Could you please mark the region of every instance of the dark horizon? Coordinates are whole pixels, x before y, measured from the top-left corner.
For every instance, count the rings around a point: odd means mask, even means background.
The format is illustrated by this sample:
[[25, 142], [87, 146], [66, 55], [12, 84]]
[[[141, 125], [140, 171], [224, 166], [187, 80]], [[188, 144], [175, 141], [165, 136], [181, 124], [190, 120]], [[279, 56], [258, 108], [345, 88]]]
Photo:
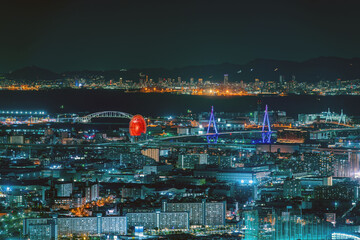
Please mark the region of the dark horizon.
[[322, 56], [331, 56], [351, 58], [360, 56], [358, 24], [360, 17], [357, 13], [359, 3], [355, 1], [340, 2], [336, 1], [277, 1], [276, 3], [262, 0], [256, 1], [188, 1], [176, 2], [158, 1], [154, 2], [142, 1], [66, 1], [56, 2], [19, 0], [2, 3], [2, 13], [0, 17], [0, 27], [2, 35], [0, 39], [0, 72], [7, 72], [26, 66], [36, 65], [57, 72], [88, 69], [93, 70], [106, 70], [126, 68], [175, 68], [187, 66], [217, 64], [227, 62], [237, 64], [243, 64], [257, 58], [297, 61], [301, 61]]
[[1, 73], [10, 73], [14, 71], [26, 68], [33, 67], [41, 69], [48, 70], [52, 72], [60, 74], [68, 72], [72, 72], [93, 71], [95, 72], [100, 71], [98, 72], [105, 71], [103, 72], [110, 71], [119, 71], [123, 69], [129, 70], [138, 69], [154, 69], [173, 70], [192, 67], [201, 67], [205, 66], [230, 64], [233, 65], [245, 65], [255, 61], [260, 60], [278, 61], [282, 62], [301, 63], [309, 61], [315, 59], [319, 59], [323, 58], [334, 59], [356, 60], [360, 60], [360, 57], [351, 57], [347, 58], [335, 56], [321, 56], [317, 57], [303, 60], [294, 60], [280, 59], [260, 58], [252, 59], [243, 63], [225, 62], [214, 63], [199, 65], [193, 64], [195, 65], [189, 65], [169, 67], [158, 66], [152, 67], [143, 67], [141, 66], [128, 68], [110, 69], [112, 68], [106, 69], [78, 69], [58, 71], [53, 70], [49, 68], [44, 67], [44, 66], [32, 64], [32, 65], [21, 66], [15, 69], [12, 69], [7, 72], [0, 72]]

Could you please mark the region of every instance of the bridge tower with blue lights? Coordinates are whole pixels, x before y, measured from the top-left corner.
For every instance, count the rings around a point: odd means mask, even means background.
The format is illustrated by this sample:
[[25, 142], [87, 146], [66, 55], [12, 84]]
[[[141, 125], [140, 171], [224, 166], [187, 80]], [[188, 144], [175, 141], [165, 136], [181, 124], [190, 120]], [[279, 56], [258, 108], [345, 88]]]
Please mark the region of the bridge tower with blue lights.
[[346, 124], [346, 116], [343, 112], [343, 109], [341, 109], [341, 113], [338, 121], [339, 126], [341, 123]]
[[[218, 131], [214, 114], [214, 108], [212, 105], [211, 110], [211, 112], [208, 126], [207, 131], [207, 139], [208, 143], [217, 143], [218, 137], [219, 132]], [[211, 131], [211, 127], [213, 130], [214, 131]], [[211, 126], [212, 124], [212, 127]]]
[[271, 127], [269, 119], [268, 110], [268, 106], [266, 105], [265, 109], [263, 122], [262, 127], [262, 142], [265, 143], [270, 143], [271, 141], [271, 136], [272, 130], [271, 132]]
[[328, 110], [326, 114], [326, 117], [325, 122], [329, 122], [327, 121], [332, 122], [333, 120], [333, 114], [330, 110], [330, 108], [328, 108]]

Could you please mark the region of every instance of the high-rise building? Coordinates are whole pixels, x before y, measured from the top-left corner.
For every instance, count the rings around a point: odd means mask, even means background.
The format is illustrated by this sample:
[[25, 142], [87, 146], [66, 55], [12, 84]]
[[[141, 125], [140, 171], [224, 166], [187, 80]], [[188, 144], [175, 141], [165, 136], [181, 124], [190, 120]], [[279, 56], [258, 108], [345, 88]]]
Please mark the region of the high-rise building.
[[226, 202], [207, 202], [204, 198], [201, 202], [171, 202], [163, 201], [162, 206], [162, 210], [165, 212], [183, 212], [181, 211], [189, 212], [189, 219], [190, 225], [202, 225], [217, 226], [225, 224], [225, 220]]
[[24, 144], [24, 136], [20, 135], [17, 136], [13, 135], [15, 136], [10, 136], [10, 141], [8, 141], [12, 144]]
[[359, 177], [360, 167], [360, 153], [358, 152], [349, 152], [348, 155], [349, 160], [350, 164], [350, 177], [354, 178], [358, 178]]
[[245, 211], [244, 214], [246, 230], [245, 231], [245, 240], [254, 240], [259, 238], [259, 221], [258, 212], [257, 210], [253, 210], [251, 211]]
[[123, 216], [102, 217], [99, 213], [97, 217], [71, 217], [59, 218], [55, 216], [52, 218], [32, 218], [24, 219], [23, 228], [23, 235], [32, 239], [41, 239], [45, 240], [49, 239], [58, 239], [59, 236], [74, 234], [116, 234], [127, 235], [127, 218]]
[[314, 195], [315, 199], [322, 200], [353, 200], [355, 197], [355, 187], [351, 185], [342, 184], [338, 183], [338, 184], [330, 186], [316, 186], [314, 189]]
[[245, 88], [243, 80], [241, 80], [240, 82], [240, 86], [243, 90]]
[[325, 153], [325, 152], [320, 154], [319, 169], [319, 174], [322, 176], [332, 176], [333, 174], [333, 161], [334, 155], [329, 153]]
[[194, 78], [192, 76], [190, 79], [190, 85], [193, 85], [194, 83]]
[[283, 196], [289, 198], [297, 197], [301, 197], [301, 184], [300, 180], [296, 179], [288, 179], [284, 181], [283, 190]]
[[149, 157], [153, 159], [157, 162], [159, 162], [160, 153], [160, 149], [156, 148], [148, 148], [150, 149], [145, 149], [141, 150], [141, 153], [145, 156]]
[[128, 227], [142, 227], [145, 229], [189, 229], [189, 213], [184, 211], [180, 212], [163, 212], [157, 211], [155, 212], [145, 212], [127, 213], [126, 216], [128, 224]]
[[61, 184], [56, 184], [55, 187], [57, 190], [57, 197], [70, 197], [72, 193], [73, 189], [73, 184], [71, 183], [59, 183]]
[[179, 155], [177, 164], [179, 168], [188, 169], [194, 169], [196, 165], [203, 164], [207, 164], [207, 154], [189, 154], [185, 155]]
[[120, 195], [122, 199], [136, 200], [137, 199], [144, 199], [145, 197], [144, 189], [140, 187], [123, 187], [122, 189], [121, 187]]
[[341, 85], [341, 78], [338, 78], [336, 82], [337, 87], [339, 88], [343, 87]]
[[254, 83], [254, 90], [258, 90], [258, 89], [260, 86], [260, 80], [257, 78], [255, 78]]
[[86, 202], [93, 201], [97, 200], [99, 197], [99, 185], [100, 184], [96, 183], [94, 184], [93, 184], [89, 186], [85, 187], [85, 196]]
[[55, 219], [49, 218], [36, 218], [34, 219], [24, 219], [23, 222], [23, 235], [29, 238], [30, 239], [45, 239], [43, 240], [57, 239], [57, 234], [55, 231]]
[[228, 74], [224, 74], [224, 85], [227, 85], [228, 83]]
[[350, 154], [346, 155], [344, 154], [340, 154], [342, 155], [335, 155], [334, 162], [334, 172], [333, 176], [336, 177], [349, 177], [351, 176], [351, 172], [353, 172], [351, 168], [350, 158]]
[[282, 85], [284, 82], [284, 77], [285, 76], [281, 75], [279, 77], [279, 83]]
[[[272, 239], [282, 240], [295, 239], [331, 239], [332, 224], [323, 219], [313, 215], [306, 215], [297, 209], [293, 209], [289, 207], [285, 210], [275, 211], [272, 215], [273, 223], [272, 223], [274, 230], [272, 234]], [[252, 239], [250, 238], [244, 238], [247, 239]]]
[[223, 169], [224, 167], [224, 169], [228, 168], [232, 168], [233, 167], [234, 157], [232, 156], [227, 156], [215, 155], [211, 155], [207, 157], [207, 163], [201, 163], [199, 164], [204, 164], [215, 165]]

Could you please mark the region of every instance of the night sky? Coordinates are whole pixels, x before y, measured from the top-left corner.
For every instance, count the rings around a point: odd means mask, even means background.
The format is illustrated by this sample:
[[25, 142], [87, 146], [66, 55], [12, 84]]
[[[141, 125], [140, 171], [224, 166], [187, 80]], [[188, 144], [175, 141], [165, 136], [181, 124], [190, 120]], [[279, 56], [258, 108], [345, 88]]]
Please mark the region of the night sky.
[[168, 68], [195, 65], [214, 64], [226, 62], [245, 63], [256, 58], [268, 58], [301, 61], [320, 56], [360, 57], [360, 17], [358, 1], [343, 0], [275, 1], [268, 0], [260, 1], [225, 1], [196, 0], [168, 1], [139, 1], [131, 0], [105, 1], [49, 0], [45, 1], [27, 0], [22, 1], [5, 0], [0, 3], [0, 72], [7, 72], [24, 66], [35, 65], [59, 72], [69, 70], [105, 70], [138, 67], [164, 67]]

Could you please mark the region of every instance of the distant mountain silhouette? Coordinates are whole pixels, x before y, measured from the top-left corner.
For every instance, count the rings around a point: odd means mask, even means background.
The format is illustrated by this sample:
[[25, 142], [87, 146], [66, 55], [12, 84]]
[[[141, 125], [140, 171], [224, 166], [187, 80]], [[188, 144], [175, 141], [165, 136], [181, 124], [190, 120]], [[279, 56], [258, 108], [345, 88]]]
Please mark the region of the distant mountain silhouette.
[[[62, 77], [77, 78], [87, 78], [94, 75], [102, 76], [107, 80], [112, 79], [117, 80], [120, 78], [138, 81], [141, 76], [147, 75], [156, 82], [161, 78], [175, 78], [180, 77], [184, 80], [188, 81], [192, 77], [196, 80], [203, 77], [204, 81], [209, 80], [213, 82], [222, 82], [224, 74], [229, 74], [229, 82], [238, 82], [242, 81], [247, 82], [254, 81], [255, 77], [263, 81], [279, 81], [281, 74], [286, 81], [294, 79], [300, 82], [334, 81], [339, 78], [345, 80], [360, 79], [360, 58], [355, 58], [349, 59], [334, 57], [320, 57], [301, 62], [267, 59], [256, 59], [245, 64], [238, 64], [226, 63], [210, 65], [196, 66], [190, 66], [172, 69], [158, 68], [142, 68], [123, 70], [93, 71], [87, 71], [89, 70], [65, 72], [61, 74]], [[38, 79], [53, 79], [60, 78], [60, 75], [47, 70], [35, 67], [29, 67], [15, 71], [7, 76], [10, 78], [17, 79], [27, 79], [31, 80]]]
[[45, 69], [35, 66], [29, 66], [31, 67], [26, 67], [19, 69], [16, 70], [6, 75], [7, 78], [15, 80], [32, 80], [30, 81], [39, 80], [53, 80], [61, 78], [61, 76], [60, 75], [49, 70]]

